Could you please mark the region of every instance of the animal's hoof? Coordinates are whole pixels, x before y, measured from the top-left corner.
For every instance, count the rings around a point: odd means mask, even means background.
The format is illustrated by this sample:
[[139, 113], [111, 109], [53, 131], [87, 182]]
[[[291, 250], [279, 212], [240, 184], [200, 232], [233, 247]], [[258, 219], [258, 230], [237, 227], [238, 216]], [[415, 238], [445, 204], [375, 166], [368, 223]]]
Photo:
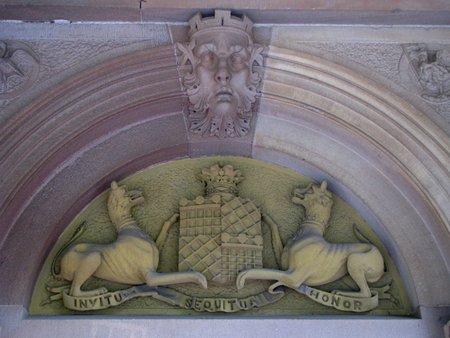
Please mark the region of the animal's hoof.
[[346, 296], [346, 293], [348, 292], [337, 290], [333, 290], [329, 293], [339, 296]]
[[243, 288], [245, 284], [245, 280], [244, 275], [245, 277], [245, 272], [240, 272], [242, 273], [239, 273], [236, 279], [236, 286], [238, 290], [242, 289]]
[[[274, 295], [277, 294], [284, 293], [284, 284], [281, 282], [279, 281], [271, 285], [270, 286], [268, 290], [269, 293]], [[299, 288], [300, 286], [296, 287], [292, 287], [295, 289]]]
[[203, 275], [203, 274], [196, 272], [195, 271], [196, 283], [202, 287], [202, 288], [207, 289], [207, 281], [206, 276]]

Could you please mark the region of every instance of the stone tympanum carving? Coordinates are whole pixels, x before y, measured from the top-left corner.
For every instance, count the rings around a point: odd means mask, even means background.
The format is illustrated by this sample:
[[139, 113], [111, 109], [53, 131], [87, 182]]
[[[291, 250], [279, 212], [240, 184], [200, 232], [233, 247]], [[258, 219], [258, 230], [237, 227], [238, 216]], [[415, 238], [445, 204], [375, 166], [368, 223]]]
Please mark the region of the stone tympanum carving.
[[[292, 295], [286, 287], [305, 295], [319, 303], [343, 311], [362, 312], [377, 308], [379, 298], [388, 299], [389, 283], [379, 282], [378, 288], [369, 287], [368, 283], [377, 282], [385, 273], [384, 260], [379, 250], [361, 235], [357, 238], [367, 243], [335, 244], [326, 241], [323, 236], [332, 214], [333, 199], [324, 181], [321, 186], [311, 184], [304, 189], [296, 189], [292, 202], [304, 207], [306, 216], [293, 238], [283, 245], [281, 239], [286, 227], [279, 228], [272, 219], [261, 211], [253, 201], [239, 196], [238, 185], [243, 179], [242, 173], [231, 165], [214, 164], [202, 170], [198, 177], [205, 187], [205, 193], [194, 198], [179, 200], [179, 210], [162, 226], [156, 241], [140, 228], [130, 212], [133, 207], [145, 208], [144, 199], [140, 191], [128, 191], [125, 186], [112, 182], [107, 205], [108, 215], [117, 232], [117, 238], [110, 244], [85, 243], [80, 239], [85, 228], [82, 225], [54, 257], [51, 269], [54, 276], [69, 281], [70, 285], [48, 285], [48, 290], [55, 293], [49, 300], [63, 299], [63, 304], [71, 310], [84, 311], [103, 309], [117, 305], [136, 297], [150, 297], [189, 310], [213, 312], [234, 312], [262, 307], [276, 302], [287, 295]], [[348, 274], [357, 289], [335, 287], [332, 292], [311, 288], [335, 281]], [[169, 267], [159, 266], [159, 257], [164, 248], [179, 256], [168, 259], [175, 264]], [[130, 288], [110, 291], [104, 287], [106, 281], [124, 284], [129, 284]], [[95, 287], [87, 287], [89, 277], [96, 277]], [[170, 231], [179, 218], [179, 231]], [[172, 245], [164, 245], [170, 236]], [[263, 227], [267, 229], [264, 236]]]
[[31, 49], [23, 43], [15, 42], [10, 42], [0, 41], [0, 99], [10, 99], [20, 94], [25, 89], [32, 85], [32, 84], [37, 78], [39, 70], [39, 64], [36, 57]]
[[[241, 272], [236, 279], [237, 287], [242, 288], [247, 280], [253, 279], [278, 281], [269, 287], [270, 292], [277, 292], [276, 287], [285, 286], [294, 289], [325, 305], [333, 306], [339, 309], [358, 312], [370, 310], [378, 305], [378, 292], [372, 292], [367, 284], [378, 281], [384, 273], [384, 263], [382, 255], [376, 247], [368, 243], [333, 244], [327, 241], [322, 237], [330, 219], [333, 201], [331, 193], [327, 189], [327, 185], [325, 181], [319, 186], [313, 184], [304, 189], [296, 189], [292, 202], [304, 207], [306, 212], [306, 219], [300, 226], [296, 234], [284, 247], [281, 242], [278, 227], [270, 217], [265, 216], [265, 220], [271, 227], [275, 252], [277, 259], [283, 270], [265, 269], [254, 269]], [[350, 275], [360, 289], [356, 291], [335, 291], [331, 294], [308, 287], [312, 286], [319, 286], [342, 278], [346, 273]]]
[[257, 68], [263, 65], [262, 47], [257, 46], [253, 43], [252, 34], [252, 22], [245, 16], [241, 19], [231, 15], [230, 11], [216, 10], [214, 17], [202, 18], [199, 13], [189, 21], [190, 25], [189, 36], [191, 41], [187, 44], [176, 44], [182, 55], [181, 66], [190, 65], [191, 71], [183, 76], [183, 84], [187, 91], [190, 103], [189, 110], [189, 116], [190, 130], [194, 133], [207, 136], [216, 136], [220, 138], [240, 136], [246, 135], [250, 128], [253, 111], [252, 106], [256, 99], [261, 77]]
[[431, 101], [441, 102], [450, 100], [450, 49], [429, 49], [424, 43], [405, 46], [405, 54], [416, 78], [422, 89], [422, 97]]
[[[128, 191], [125, 186], [119, 186], [114, 180], [111, 185], [111, 190], [108, 200], [108, 210], [110, 218], [118, 233], [117, 239], [112, 244], [79, 243], [68, 247], [61, 253], [59, 274], [54, 269], [55, 275], [72, 282], [69, 292], [62, 290], [51, 290], [61, 292], [66, 305], [75, 309], [80, 309], [79, 304], [87, 298], [98, 307], [85, 308], [91, 310], [97, 308], [102, 308], [111, 305], [111, 296], [106, 288], [84, 291], [81, 288], [88, 278], [92, 276], [109, 281], [133, 285], [145, 284], [150, 287], [191, 282], [199, 284], [203, 288], [207, 288], [207, 281], [204, 275], [197, 272], [184, 272], [160, 273], [156, 272], [159, 262], [159, 249], [163, 245], [169, 229], [176, 222], [178, 215], [174, 216], [164, 224], [156, 242], [139, 227], [131, 216], [131, 208], [143, 203], [144, 199], [138, 190]], [[125, 299], [124, 295], [120, 295], [120, 300]], [[146, 292], [151, 293], [152, 289], [146, 289]]]

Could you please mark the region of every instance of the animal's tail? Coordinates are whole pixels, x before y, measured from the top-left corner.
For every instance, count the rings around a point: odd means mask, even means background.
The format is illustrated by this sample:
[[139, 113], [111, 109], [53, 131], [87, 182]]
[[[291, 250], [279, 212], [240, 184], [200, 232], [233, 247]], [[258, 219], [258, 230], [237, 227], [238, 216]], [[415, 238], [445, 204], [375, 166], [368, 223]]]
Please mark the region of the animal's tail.
[[382, 254], [384, 256], [389, 255], [383, 244], [380, 240], [375, 238], [369, 239], [360, 229], [356, 223], [354, 223], [353, 226], [353, 231], [358, 240], [362, 242], [374, 245]]
[[83, 221], [77, 228], [72, 236], [68, 242], [62, 247], [59, 250], [55, 256], [52, 262], [51, 267], [52, 276], [58, 279], [60, 278], [60, 261], [61, 255], [67, 248], [70, 245], [84, 233], [86, 229], [86, 221]]
[[282, 263], [281, 261], [283, 249], [283, 245], [280, 237], [279, 230], [277, 225], [272, 219], [272, 218], [267, 215], [263, 215], [263, 221], [267, 224], [268, 224], [271, 230], [272, 240], [272, 244], [275, 256], [276, 261], [279, 267], [282, 267]]
[[[388, 257], [389, 255], [388, 251], [386, 249], [382, 243], [382, 242], [378, 240], [374, 241], [371, 240], [362, 233], [358, 226], [354, 222], [353, 227], [353, 231], [355, 235], [358, 239], [359, 241], [370, 244], [377, 248], [383, 257]], [[385, 262], [385, 272], [387, 271], [386, 260]]]
[[353, 231], [355, 235], [358, 239], [359, 241], [370, 244], [373, 244], [361, 231], [357, 225], [357, 224], [354, 223], [353, 226]]

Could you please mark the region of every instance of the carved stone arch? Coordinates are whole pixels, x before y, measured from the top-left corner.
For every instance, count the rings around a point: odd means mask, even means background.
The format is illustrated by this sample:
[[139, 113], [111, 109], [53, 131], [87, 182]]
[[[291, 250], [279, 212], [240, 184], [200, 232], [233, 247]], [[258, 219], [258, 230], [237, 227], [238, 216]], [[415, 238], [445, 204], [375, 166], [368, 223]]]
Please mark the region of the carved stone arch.
[[[382, 225], [379, 234], [390, 242], [392, 252], [407, 269], [403, 274], [411, 276], [410, 295], [417, 298], [418, 304], [447, 304], [450, 295], [435, 290], [445, 290], [449, 279], [449, 195], [450, 188], [449, 173], [449, 137], [411, 104], [391, 92], [385, 87], [347, 68], [306, 53], [274, 47], [270, 47], [266, 61], [264, 85], [253, 146], [253, 157], [273, 161], [308, 172], [319, 180], [326, 178], [333, 183], [333, 188], [352, 203], [355, 197], [364, 203], [376, 216], [374, 222]], [[444, 269], [435, 270], [436, 262]], [[313, 172], [318, 169], [323, 170], [322, 174]], [[430, 250], [431, 241], [435, 250]], [[442, 281], [443, 285], [437, 286], [438, 281]], [[355, 206], [360, 202], [354, 201]]]
[[[37, 97], [19, 111], [1, 127], [0, 169], [4, 174], [1, 188], [3, 193], [0, 198], [2, 226], [0, 232], [2, 248], [3, 266], [7, 273], [1, 275], [2, 285], [10, 285], [0, 297], [8, 304], [26, 304], [31, 296], [32, 286], [44, 257], [70, 220], [92, 199], [107, 188], [112, 179], [120, 179], [151, 165], [179, 158], [216, 154], [231, 154], [251, 156], [251, 137], [223, 142], [216, 140], [210, 142], [189, 136], [184, 111], [187, 104], [187, 97], [181, 88], [175, 46], [170, 45], [129, 52], [105, 62], [94, 64], [76, 74], [71, 74], [44, 94]], [[31, 252], [41, 254], [24, 257], [20, 252], [23, 246]]]
[[[180, 88], [175, 55], [173, 46], [164, 46], [130, 53], [100, 64], [94, 65], [66, 79], [16, 113], [2, 128], [1, 170], [4, 174], [2, 183], [1, 212], [2, 223], [1, 234], [3, 248], [2, 255], [6, 255], [4, 267], [8, 273], [2, 274], [2, 285], [10, 285], [10, 289], [1, 295], [6, 303], [26, 304], [31, 292], [31, 285], [42, 258], [40, 254], [25, 258], [19, 253], [24, 246], [32, 252], [45, 254], [49, 249], [49, 245], [64, 228], [64, 223], [78, 212], [95, 196], [107, 187], [112, 177], [119, 179], [146, 166], [175, 158], [188, 156], [188, 141], [182, 108], [186, 99]], [[22, 280], [24, 284], [21, 288], [10, 281]]]
[[180, 85], [174, 46], [165, 46], [130, 54], [91, 68], [54, 87], [53, 91], [33, 101], [0, 129], [2, 147], [0, 168], [5, 175], [1, 187], [2, 226], [0, 230], [2, 269], [0, 280], [3, 287], [0, 297], [3, 304], [21, 304], [26, 307], [32, 291], [32, 286], [41, 264], [55, 240], [75, 214], [95, 196], [106, 189], [110, 179], [119, 179], [147, 166], [178, 158], [217, 154], [241, 155], [285, 165], [317, 179], [326, 178], [331, 182], [331, 188], [379, 226], [378, 234], [391, 245], [397, 263], [404, 263], [403, 277], [408, 281], [409, 291], [415, 305], [434, 306], [450, 304], [450, 295], [447, 289], [449, 278], [449, 190], [448, 169], [450, 165], [448, 136], [410, 104], [381, 86], [348, 69], [308, 54], [271, 47], [268, 53], [264, 83], [253, 137], [222, 141], [207, 141], [191, 137], [187, 131], [184, 112], [187, 99]]

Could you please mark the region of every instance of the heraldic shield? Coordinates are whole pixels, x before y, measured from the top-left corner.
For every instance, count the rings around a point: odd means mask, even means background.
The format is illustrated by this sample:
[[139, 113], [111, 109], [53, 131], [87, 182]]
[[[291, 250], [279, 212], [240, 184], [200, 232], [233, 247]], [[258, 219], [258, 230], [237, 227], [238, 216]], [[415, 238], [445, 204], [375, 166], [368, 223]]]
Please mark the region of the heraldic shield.
[[204, 197], [200, 196], [193, 200], [184, 199], [180, 201], [180, 225], [179, 248], [179, 271], [197, 271], [205, 275], [211, 284], [224, 285], [234, 285], [237, 275], [240, 271], [263, 267], [262, 259], [263, 241], [261, 230], [261, 213], [251, 200], [228, 194]]

